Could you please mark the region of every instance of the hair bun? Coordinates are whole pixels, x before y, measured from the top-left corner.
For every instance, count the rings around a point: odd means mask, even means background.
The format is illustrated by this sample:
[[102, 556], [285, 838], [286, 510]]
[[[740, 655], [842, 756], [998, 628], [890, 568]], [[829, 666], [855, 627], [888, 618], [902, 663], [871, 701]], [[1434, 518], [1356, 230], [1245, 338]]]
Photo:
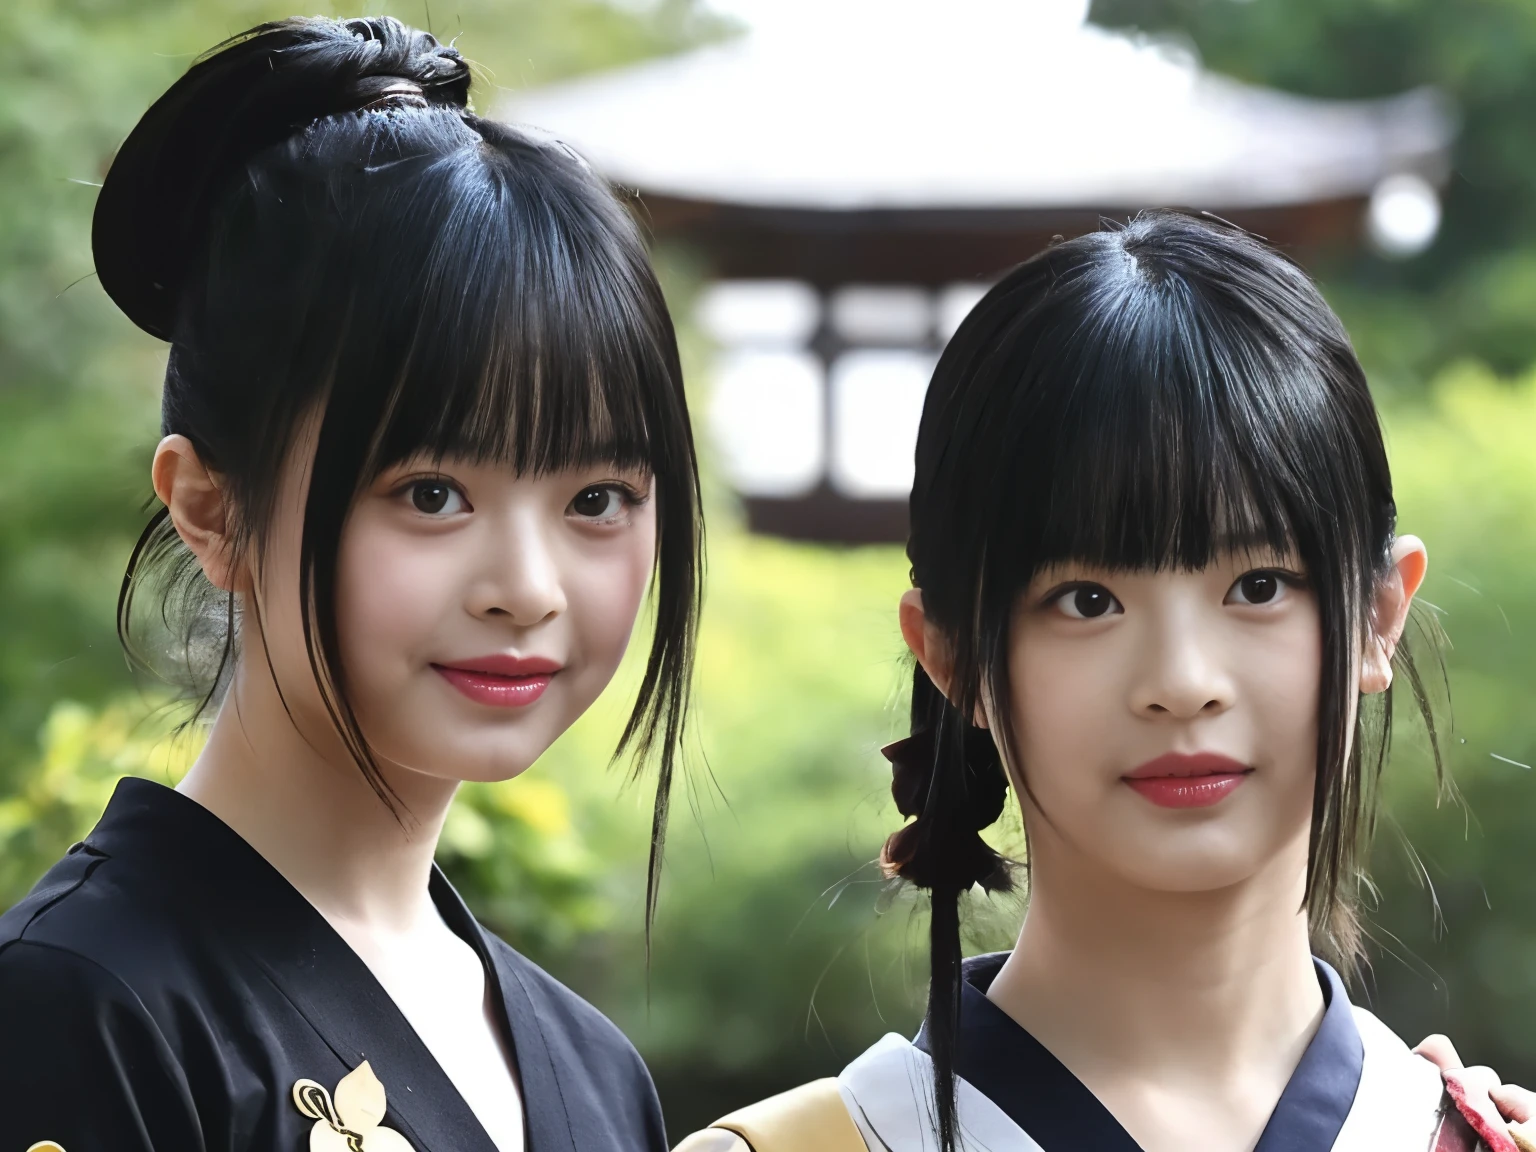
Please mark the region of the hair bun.
[[162, 339], [172, 339], [176, 308], [187, 269], [203, 237], [213, 201], [245, 160], [326, 116], [394, 103], [468, 107], [469, 65], [453, 48], [388, 16], [340, 21], [315, 16], [267, 23], [230, 40], [203, 56], [145, 113], [117, 153], [101, 189], [94, 214], [92, 240], [97, 273], [109, 297], [141, 328]]

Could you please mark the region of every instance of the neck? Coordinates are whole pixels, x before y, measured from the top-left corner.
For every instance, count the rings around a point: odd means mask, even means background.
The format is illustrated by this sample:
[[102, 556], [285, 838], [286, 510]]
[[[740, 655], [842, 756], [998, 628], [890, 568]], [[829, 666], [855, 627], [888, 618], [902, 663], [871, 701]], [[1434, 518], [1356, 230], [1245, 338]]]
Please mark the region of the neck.
[[1303, 899], [1307, 848], [1305, 834], [1256, 875], [1239, 884], [1208, 892], [1155, 892], [1104, 871], [1044, 827], [1030, 834], [1032, 868], [1029, 910], [1017, 946], [987, 994], [1075, 1070], [1096, 1068], [1112, 1074], [1157, 1067], [1226, 1079], [1233, 1070], [1289, 1061], [1286, 1074], [1300, 1057], [1322, 1017], [1322, 997], [1310, 956]]
[[427, 888], [437, 841], [457, 784], [380, 764], [396, 795], [394, 812], [379, 798], [335, 732], [323, 710], [289, 712], [276, 690], [254, 637], [240, 664], [204, 749], [177, 789], [224, 821], [270, 863], [331, 922], [380, 935], [409, 932], [435, 914]]

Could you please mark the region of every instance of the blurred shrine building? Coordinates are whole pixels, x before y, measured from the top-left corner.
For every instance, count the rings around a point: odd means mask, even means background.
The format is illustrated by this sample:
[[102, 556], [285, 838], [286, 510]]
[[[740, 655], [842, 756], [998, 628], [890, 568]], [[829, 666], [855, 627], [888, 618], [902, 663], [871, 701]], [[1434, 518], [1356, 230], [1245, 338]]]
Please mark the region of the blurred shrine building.
[[1454, 122], [1435, 93], [1423, 90], [1375, 101], [1321, 101], [1254, 87], [1203, 70], [1187, 50], [1091, 26], [1079, 0], [954, 0], [901, 20], [856, 0], [828, 1], [757, 23], [741, 38], [606, 74], [519, 94], [499, 111], [569, 142], [616, 186], [639, 193], [642, 213], [658, 241], [684, 243], [703, 261], [709, 280], [696, 316], [717, 347], [703, 420], [717, 467], [739, 494], [752, 530], [791, 538], [850, 543], [904, 540], [913, 446], [925, 386], [942, 345], [990, 282], [1059, 235], [1074, 236], [1147, 207], [1171, 205], [1209, 210], [1270, 239], [1298, 256], [1369, 242], [1385, 254], [1411, 254], [1432, 241], [1440, 218], [1436, 189], [1446, 172]]

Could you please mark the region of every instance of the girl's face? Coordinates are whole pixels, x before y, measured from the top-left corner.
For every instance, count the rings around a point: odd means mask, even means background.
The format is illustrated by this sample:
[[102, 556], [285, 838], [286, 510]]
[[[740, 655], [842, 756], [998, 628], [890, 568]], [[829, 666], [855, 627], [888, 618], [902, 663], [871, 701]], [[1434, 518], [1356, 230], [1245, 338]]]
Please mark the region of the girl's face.
[[[336, 615], [346, 695], [385, 774], [414, 773], [451, 780], [501, 780], [521, 773], [589, 707], [615, 674], [650, 580], [656, 544], [656, 517], [647, 473], [602, 464], [536, 476], [517, 475], [504, 466], [422, 458], [391, 467], [360, 495], [345, 524], [337, 560]], [[304, 476], [291, 474], [284, 482], [272, 530], [261, 556], [262, 640], [295, 722], [311, 743], [341, 751], [309, 666], [297, 598]], [[247, 666], [252, 665], [252, 629], [247, 628]]]
[[1039, 573], [1017, 602], [1010, 635], [1011, 716], [1018, 765], [1027, 781], [1026, 820], [1036, 864], [1047, 867], [1053, 841], [1136, 885], [1171, 891], [1206, 891], [1239, 882], [1282, 854], [1304, 867], [1315, 776], [1322, 645], [1317, 603], [1296, 563], [1274, 555], [1229, 554], [1200, 571], [1118, 572], [1065, 563]]

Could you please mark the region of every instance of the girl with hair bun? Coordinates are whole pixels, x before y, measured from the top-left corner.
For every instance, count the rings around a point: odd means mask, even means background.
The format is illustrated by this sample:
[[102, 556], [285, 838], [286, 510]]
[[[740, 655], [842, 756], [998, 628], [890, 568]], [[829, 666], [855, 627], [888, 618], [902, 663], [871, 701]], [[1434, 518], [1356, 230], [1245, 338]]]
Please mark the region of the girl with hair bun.
[[[1421, 678], [1402, 639], [1427, 562], [1423, 543], [1398, 532], [1386, 452], [1365, 377], [1341, 325], [1305, 274], [1257, 239], [1214, 218], [1162, 211], [1049, 248], [1004, 277], [970, 313], [942, 355], [927, 395], [918, 437], [908, 550], [913, 586], [900, 602], [900, 628], [915, 657], [910, 736], [889, 748], [897, 809], [912, 820], [884, 845], [886, 871], [931, 893], [931, 977], [926, 1021], [915, 1041], [889, 1034], [840, 1074], [738, 1112], [683, 1143], [686, 1152], [1138, 1152], [1448, 1152], [1484, 1141], [1497, 1152], [1536, 1147], [1536, 1133], [1505, 1120], [1528, 1120], [1531, 1096], [1482, 1070], [1446, 1073], [1463, 1114], [1449, 1105], [1439, 1070], [1348, 998], [1342, 978], [1362, 960], [1358, 898], [1391, 726], [1394, 669], [1438, 740]], [[958, 901], [970, 889], [1007, 890], [1021, 870], [981, 839], [1013, 790], [1027, 837], [1028, 912], [1013, 951], [962, 960]], [[1437, 1037], [1429, 1053], [1449, 1067], [1455, 1054]]]
[[121, 782], [98, 826], [0, 920], [0, 1144], [84, 1152], [471, 1152], [665, 1150], [657, 1096], [638, 1054], [607, 1019], [477, 924], [432, 859], [457, 784], [511, 778], [525, 769], [588, 707], [614, 674], [649, 588], [656, 618], [650, 653], [621, 747], [658, 764], [649, 920], [675, 753], [684, 721], [699, 597], [701, 531], [696, 466], [673, 328], [636, 227], [602, 182], [560, 143], [471, 113], [469, 67], [454, 49], [389, 18], [266, 23], [204, 56], [141, 119], [113, 161], [96, 209], [93, 244], [102, 286], [134, 323], [171, 344], [152, 483], [161, 504], [132, 554], [119, 603], [119, 630], [132, 657], [162, 669], [166, 648], [189, 663], [205, 706], [221, 702], [204, 750], [176, 791], [136, 778]]

